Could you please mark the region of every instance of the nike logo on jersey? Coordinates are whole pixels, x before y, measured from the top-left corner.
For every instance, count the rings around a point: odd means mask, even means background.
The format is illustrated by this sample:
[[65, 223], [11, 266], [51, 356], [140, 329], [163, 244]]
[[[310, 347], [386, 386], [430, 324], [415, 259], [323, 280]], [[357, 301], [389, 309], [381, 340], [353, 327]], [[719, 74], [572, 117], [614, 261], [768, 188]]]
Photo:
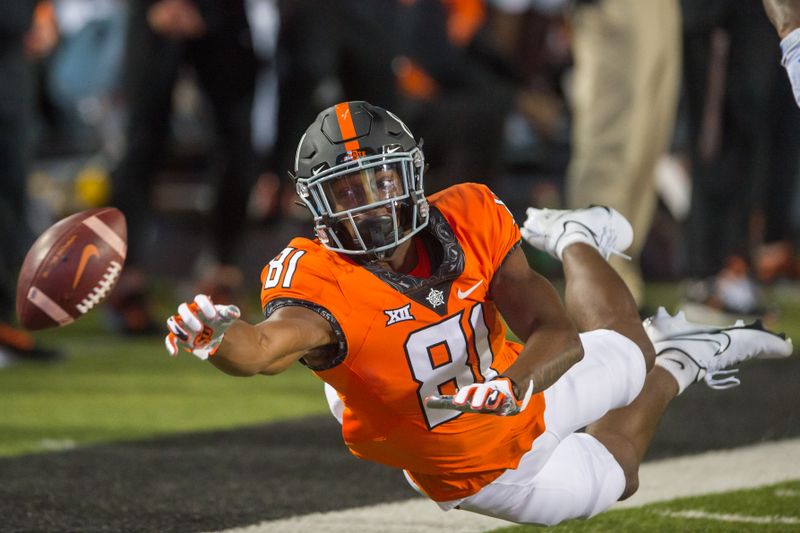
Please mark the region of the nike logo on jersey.
[[389, 310], [384, 310], [384, 312], [388, 318], [386, 325], [387, 326], [403, 321], [414, 320], [415, 318], [410, 312], [410, 304], [407, 304], [401, 308]]
[[483, 282], [483, 280], [481, 280], [475, 284], [465, 291], [458, 289], [457, 294], [458, 298], [461, 299], [465, 299], [480, 286]]

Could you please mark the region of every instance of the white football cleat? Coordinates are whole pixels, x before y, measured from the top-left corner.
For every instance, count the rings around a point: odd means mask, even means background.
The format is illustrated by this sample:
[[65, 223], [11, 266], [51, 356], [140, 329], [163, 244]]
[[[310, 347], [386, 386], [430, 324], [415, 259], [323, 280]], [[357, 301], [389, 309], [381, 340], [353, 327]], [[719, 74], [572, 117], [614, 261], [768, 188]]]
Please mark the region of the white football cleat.
[[527, 218], [521, 229], [522, 236], [531, 246], [548, 253], [561, 261], [563, 251], [568, 245], [578, 242], [589, 244], [597, 249], [606, 260], [613, 254], [631, 259], [622, 252], [630, 246], [633, 240], [633, 230], [627, 219], [614, 209], [602, 206], [592, 206], [587, 208], [572, 210], [559, 210], [527, 208]]
[[739, 386], [740, 380], [732, 375], [738, 370], [727, 370], [739, 363], [752, 358], [785, 358], [793, 353], [793, 342], [783, 334], [777, 334], [765, 329], [760, 320], [746, 326], [741, 320], [729, 327], [711, 326], [688, 322], [682, 311], [671, 317], [662, 306], [654, 316], [644, 320], [643, 325], [656, 350], [656, 364], [670, 372], [678, 382], [680, 394], [689, 384], [703, 380], [710, 388], [723, 389]]

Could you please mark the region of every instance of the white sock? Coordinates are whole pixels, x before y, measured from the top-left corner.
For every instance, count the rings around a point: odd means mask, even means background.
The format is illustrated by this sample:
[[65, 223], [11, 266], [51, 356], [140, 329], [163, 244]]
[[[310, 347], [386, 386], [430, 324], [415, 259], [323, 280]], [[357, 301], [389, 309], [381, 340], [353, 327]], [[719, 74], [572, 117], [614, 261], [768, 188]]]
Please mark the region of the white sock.
[[677, 350], [667, 350], [656, 357], [655, 364], [663, 368], [669, 372], [677, 382], [680, 394], [691, 384], [699, 380], [702, 370], [695, 362], [682, 352]]
[[579, 230], [577, 229], [564, 235], [558, 243], [556, 253], [559, 259], [563, 261], [563, 251], [569, 246], [575, 243], [584, 243], [589, 245], [596, 249], [597, 249], [597, 244], [595, 238], [587, 232], [589, 230]]

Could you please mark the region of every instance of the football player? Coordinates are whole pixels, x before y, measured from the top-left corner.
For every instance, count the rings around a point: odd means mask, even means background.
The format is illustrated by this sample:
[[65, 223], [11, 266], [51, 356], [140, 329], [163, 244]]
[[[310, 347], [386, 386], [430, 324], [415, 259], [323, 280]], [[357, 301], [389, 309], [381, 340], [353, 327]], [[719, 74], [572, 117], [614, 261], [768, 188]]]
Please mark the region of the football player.
[[[345, 102], [322, 111], [299, 142], [292, 176], [301, 199], [313, 214], [316, 239], [296, 238], [263, 268], [261, 298], [265, 319], [255, 326], [240, 320], [237, 307], [217, 305], [201, 294], [168, 319], [167, 349], [174, 356], [183, 348], [232, 375], [276, 374], [299, 361], [325, 381], [326, 394], [348, 448], [357, 457], [404, 469], [409, 483], [446, 510], [455, 507], [523, 523], [554, 524], [569, 518], [592, 516], [637, 490], [637, 469], [661, 415], [670, 400], [691, 383], [705, 379], [717, 387], [734, 385], [733, 376], [719, 377], [718, 371], [758, 355], [788, 356], [793, 348], [787, 340], [757, 327], [707, 328], [661, 312], [643, 325], [629, 291], [607, 262], [609, 254], [622, 254], [633, 238], [629, 223], [617, 212], [600, 206], [571, 211], [529, 209], [522, 234], [528, 242], [563, 261], [566, 279], [565, 306], [550, 283], [530, 268], [521, 247], [521, 232], [504, 203], [482, 184], [463, 183], [426, 198], [423, 188], [424, 160], [422, 149], [403, 122], [390, 112], [364, 102]], [[506, 340], [506, 323], [522, 342]]]

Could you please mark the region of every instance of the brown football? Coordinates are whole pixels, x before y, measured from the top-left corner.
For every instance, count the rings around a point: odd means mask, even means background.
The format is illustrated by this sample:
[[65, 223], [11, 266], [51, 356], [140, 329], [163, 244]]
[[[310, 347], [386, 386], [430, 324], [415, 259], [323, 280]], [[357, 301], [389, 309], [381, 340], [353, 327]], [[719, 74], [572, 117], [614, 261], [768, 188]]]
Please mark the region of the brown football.
[[56, 223], [39, 236], [25, 257], [17, 283], [16, 308], [20, 324], [27, 329], [36, 330], [66, 325], [79, 318], [99, 304], [111, 292], [119, 277], [125, 261], [127, 246], [127, 231], [125, 217], [119, 209], [107, 207], [91, 209], [74, 214]]

